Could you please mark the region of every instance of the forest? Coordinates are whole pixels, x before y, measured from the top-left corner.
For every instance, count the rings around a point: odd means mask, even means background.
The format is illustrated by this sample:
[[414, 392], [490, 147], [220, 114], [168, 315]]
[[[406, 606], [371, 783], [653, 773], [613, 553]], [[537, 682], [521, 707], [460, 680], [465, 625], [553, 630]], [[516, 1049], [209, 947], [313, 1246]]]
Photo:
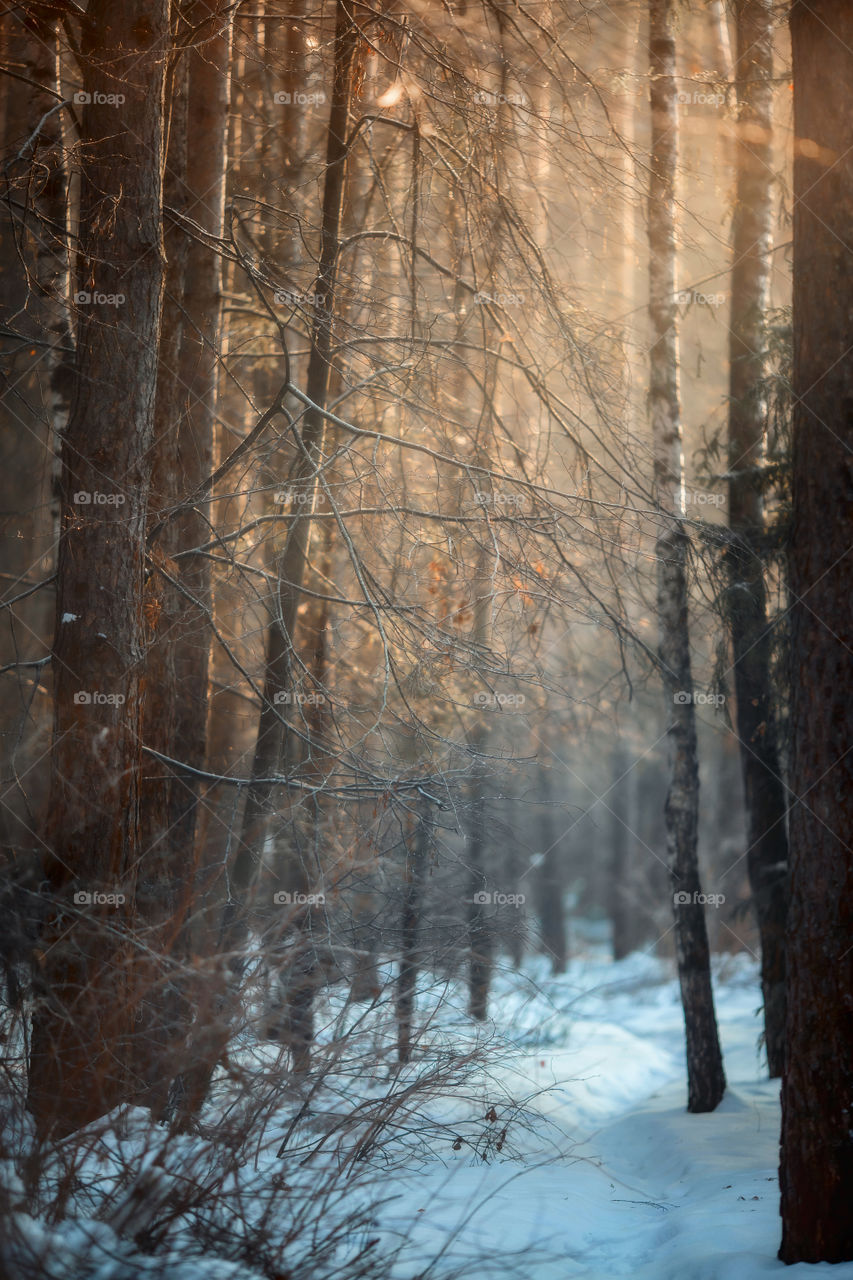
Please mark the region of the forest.
[[0, 1280], [733, 1280], [818, 1274], [853, 1279], [853, 5], [834, 0], [1, 0], [0, 11]]

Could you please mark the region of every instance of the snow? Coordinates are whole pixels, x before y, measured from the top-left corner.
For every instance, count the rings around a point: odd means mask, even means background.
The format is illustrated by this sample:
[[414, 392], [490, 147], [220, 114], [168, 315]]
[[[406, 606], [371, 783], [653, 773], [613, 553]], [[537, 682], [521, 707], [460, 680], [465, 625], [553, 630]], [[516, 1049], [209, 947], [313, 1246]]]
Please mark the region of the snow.
[[[243, 1222], [221, 1200], [205, 1226], [215, 1244], [223, 1231], [289, 1231], [286, 1272], [299, 1279], [334, 1275], [347, 1280], [369, 1241], [380, 1266], [372, 1275], [404, 1280], [425, 1276], [534, 1280], [615, 1280], [746, 1280], [774, 1276], [794, 1280], [830, 1273], [829, 1265], [785, 1267], [777, 1260], [779, 1085], [765, 1079], [756, 1044], [760, 1030], [758, 969], [749, 955], [715, 957], [715, 994], [730, 1088], [713, 1115], [687, 1115], [682, 1018], [672, 962], [642, 953], [612, 963], [600, 941], [576, 942], [568, 974], [552, 978], [543, 959], [532, 958], [521, 973], [498, 972], [491, 1004], [496, 1021], [481, 1030], [469, 1023], [461, 985], [422, 980], [417, 1009], [424, 1031], [411, 1067], [394, 1068], [388, 1003], [348, 1005], [342, 986], [331, 990], [321, 1011], [320, 1045], [338, 1043], [344, 1026], [365, 1057], [340, 1055], [299, 1123], [294, 1120], [299, 1091], [281, 1088], [279, 1047], [244, 1034], [235, 1055], [254, 1076], [251, 1099], [270, 1097], [264, 1131], [233, 1179]], [[113, 1128], [77, 1150], [75, 1191], [64, 1221], [25, 1215], [21, 1186], [9, 1177], [20, 1233], [45, 1260], [42, 1275], [121, 1280], [155, 1275], [170, 1280], [253, 1280], [267, 1273], [236, 1245], [226, 1260], [180, 1223], [156, 1257], [139, 1252], [122, 1231], [126, 1221], [138, 1225], [182, 1179], [215, 1183], [224, 1156], [200, 1136], [169, 1137], [138, 1107], [115, 1112]], [[342, 1151], [352, 1152], [359, 1134], [350, 1127], [347, 1148], [317, 1141], [357, 1106], [365, 1109], [364, 1134], [370, 1132], [369, 1107], [380, 1107], [394, 1088], [407, 1100], [380, 1132], [370, 1156], [341, 1175]], [[340, 1230], [332, 1253], [317, 1247], [315, 1230], [321, 1212], [324, 1230]], [[439, 1072], [434, 1089], [423, 1087], [423, 1076], [439, 1062], [454, 1075], [451, 1084]], [[233, 1106], [225, 1081], [206, 1119]], [[832, 1280], [853, 1280], [852, 1262], [831, 1268]], [[421, 1091], [403, 1092], [420, 1077]]]
[[[517, 1088], [545, 1089], [532, 1106], [549, 1126], [539, 1161], [455, 1167], [450, 1178], [438, 1168], [408, 1178], [395, 1211], [398, 1230], [411, 1229], [412, 1254], [427, 1257], [458, 1232], [446, 1260], [463, 1264], [461, 1273], [489, 1280], [513, 1271], [536, 1280], [607, 1280], [628, 1274], [636, 1280], [746, 1280], [773, 1275], [798, 1280], [824, 1273], [838, 1280], [853, 1280], [853, 1264], [785, 1267], [776, 1257], [779, 1241], [778, 1185], [779, 1083], [766, 1080], [755, 1048], [760, 1029], [757, 967], [749, 956], [717, 957], [715, 963], [717, 1007], [729, 1081], [727, 1095], [715, 1114], [687, 1115], [682, 1020], [676, 981], [667, 963], [638, 953], [614, 964], [598, 953], [576, 962], [565, 977], [550, 980], [539, 965], [528, 966], [525, 976], [539, 988], [535, 998], [528, 998], [517, 975], [502, 975], [493, 1004], [516, 1028], [517, 1060], [503, 1078]], [[395, 1276], [415, 1277], [416, 1267], [400, 1260]], [[556, 1141], [559, 1151], [547, 1157], [546, 1146]], [[470, 1217], [472, 1201], [483, 1207]]]

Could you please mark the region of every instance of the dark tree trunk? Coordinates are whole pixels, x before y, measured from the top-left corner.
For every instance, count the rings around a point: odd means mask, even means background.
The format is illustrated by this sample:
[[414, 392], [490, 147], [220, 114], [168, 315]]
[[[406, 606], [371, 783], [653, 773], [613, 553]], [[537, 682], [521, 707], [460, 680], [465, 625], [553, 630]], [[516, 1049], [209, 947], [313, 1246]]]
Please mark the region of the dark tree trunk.
[[[137, 879], [137, 906], [139, 917], [157, 940], [149, 952], [151, 971], [139, 1013], [140, 1051], [137, 1063], [143, 1102], [159, 1112], [170, 1081], [165, 1059], [179, 1029], [167, 1026], [166, 1004], [173, 1005], [172, 989], [166, 974], [180, 926], [177, 907], [187, 868], [175, 864], [175, 828], [179, 821], [184, 788], [165, 765], [144, 757], [140, 793], [140, 864]], [[175, 709], [178, 696], [175, 666], [176, 630], [180, 622], [182, 598], [170, 575], [177, 575], [177, 564], [172, 558], [180, 547], [175, 524], [167, 526], [153, 550], [145, 597], [146, 640], [142, 732], [144, 745], [175, 759]], [[161, 326], [149, 506], [149, 523], [182, 497], [176, 460], [177, 426], [182, 413], [183, 395], [179, 371], [184, 318], [187, 241], [181, 230], [166, 222], [163, 235], [167, 266]], [[188, 58], [179, 56], [167, 74], [166, 99], [168, 134], [163, 198], [170, 207], [183, 209], [187, 187], [187, 114]], [[173, 18], [173, 37], [180, 42], [182, 25]]]
[[687, 537], [683, 522], [683, 472], [681, 414], [678, 377], [675, 190], [678, 156], [678, 116], [675, 71], [674, 0], [650, 0], [651, 142], [649, 208], [650, 284], [649, 310], [653, 343], [650, 353], [649, 407], [654, 451], [654, 488], [660, 508], [661, 532], [657, 541], [659, 646], [668, 730], [670, 781], [666, 804], [667, 854], [673, 897], [676, 951], [686, 1031], [689, 1112], [713, 1111], [724, 1094], [725, 1080], [713, 1001], [708, 940], [701, 894], [697, 851], [699, 784], [695, 719], [688, 625]]
[[634, 949], [637, 932], [636, 928], [637, 898], [631, 858], [633, 830], [631, 824], [633, 816], [628, 809], [628, 789], [631, 781], [627, 776], [632, 768], [628, 753], [621, 745], [614, 753], [614, 784], [611, 792], [612, 828], [612, 841], [609, 885], [608, 890], [612, 938], [612, 953], [614, 961], [624, 958]]
[[472, 798], [467, 852], [470, 898], [468, 906], [469, 960], [469, 1007], [471, 1016], [478, 1021], [486, 1020], [493, 964], [494, 937], [488, 875], [486, 867], [485, 814], [485, 803], [482, 780], [475, 775], [472, 784]]
[[786, 1263], [853, 1260], [853, 789], [851, 702], [853, 667], [851, 516], [853, 509], [853, 361], [853, 236], [853, 157], [850, 152], [849, 105], [853, 96], [853, 8], [841, 0], [794, 3], [791, 14], [794, 84], [794, 348], [793, 525], [790, 548], [792, 676], [792, 737], [789, 904], [787, 938], [787, 1048], [782, 1090], [781, 1201], [783, 1232], [780, 1256]]
[[[57, 532], [55, 478], [59, 431], [65, 424], [73, 343], [69, 315], [69, 262], [66, 222], [68, 187], [66, 143], [71, 118], [59, 92], [59, 37], [56, 15], [27, 13], [24, 5], [13, 5], [0, 14], [0, 61], [28, 83], [4, 74], [0, 86], [0, 164], [3, 170], [3, 198], [0, 204], [0, 355], [3, 372], [0, 424], [0, 528], [3, 556], [2, 611], [0, 615], [0, 666], [47, 657], [52, 636], [54, 604], [50, 587], [34, 592], [10, 607], [8, 602], [52, 575]], [[0, 848], [10, 851], [16, 864], [39, 858], [32, 833], [42, 825], [48, 782], [45, 748], [50, 729], [50, 699], [44, 696], [40, 668], [5, 673], [0, 685]]]
[[771, 267], [772, 229], [772, 6], [769, 0], [739, 0], [736, 6], [738, 119], [737, 178], [734, 218], [730, 342], [729, 452], [729, 518], [731, 537], [728, 556], [729, 590], [727, 609], [732, 637], [738, 732], [747, 816], [748, 870], [760, 937], [766, 1051], [771, 1078], [781, 1075], [784, 1059], [785, 993], [784, 935], [786, 904], [787, 841], [785, 788], [781, 778], [770, 673], [770, 642], [766, 614], [766, 591], [760, 546], [764, 520], [760, 470], [763, 462], [766, 407], [759, 384], [764, 372], [765, 324]]
[[565, 894], [566, 890], [561, 837], [555, 837], [555, 825], [553, 818], [551, 782], [545, 781], [540, 814], [537, 825], [540, 845], [543, 852], [537, 856], [538, 865], [534, 880], [534, 895], [542, 945], [551, 961], [552, 973], [559, 974], [566, 972], [568, 964], [568, 935], [565, 906]]
[[[210, 536], [207, 502], [169, 518], [169, 513], [203, 484], [212, 471], [215, 387], [221, 296], [221, 261], [217, 252], [191, 236], [179, 218], [188, 218], [215, 238], [222, 235], [225, 186], [225, 146], [228, 110], [231, 16], [196, 0], [188, 0], [177, 15], [176, 43], [187, 48], [173, 69], [165, 202], [176, 218], [165, 221], [168, 265], [161, 342], [149, 521], [160, 530], [151, 545], [152, 569], [146, 606], [149, 635], [145, 672], [144, 746], [199, 770], [205, 768], [211, 586], [209, 560], [191, 553]], [[148, 756], [142, 794], [142, 858], [139, 875], [139, 911], [161, 939], [157, 949], [161, 969], [144, 1022], [151, 1051], [146, 1079], [155, 1109], [162, 1109], [171, 1076], [162, 1051], [169, 1044], [174, 1065], [186, 1034], [190, 1008], [178, 989], [178, 971], [189, 947], [185, 923], [193, 901], [198, 783]]]
[[565, 973], [568, 966], [568, 939], [564, 901], [565, 888], [563, 878], [559, 844], [551, 843], [544, 853], [536, 881], [536, 891], [542, 943], [551, 961], [553, 975]]
[[[214, 240], [223, 234], [233, 6], [222, 1], [214, 5], [207, 0], [197, 0], [187, 7], [193, 48], [189, 51], [187, 129], [187, 216]], [[221, 349], [222, 259], [215, 248], [190, 235], [185, 272], [185, 310], [179, 372], [184, 398], [183, 412], [178, 422], [176, 467], [185, 496], [196, 491], [212, 471], [218, 364]], [[210, 538], [210, 503], [203, 499], [175, 519], [181, 554], [179, 574], [182, 606], [175, 644], [176, 707], [174, 757], [199, 769], [204, 767], [207, 748], [208, 682], [212, 599], [209, 560], [192, 552]], [[174, 792], [174, 849], [188, 868], [192, 863], [198, 808], [198, 783], [183, 777]]]
[[418, 970], [418, 936], [423, 904], [423, 893], [427, 867], [429, 844], [428, 818], [422, 802], [410, 848], [405, 849], [404, 886], [401, 919], [402, 930], [400, 967], [396, 991], [397, 1041], [398, 1060], [402, 1063], [410, 1061], [413, 1020]]
[[[54, 738], [49, 819], [45, 834], [47, 878], [54, 896], [43, 952], [46, 996], [33, 1017], [28, 1101], [40, 1132], [67, 1133], [133, 1095], [132, 1064], [136, 1001], [133, 937], [136, 868], [138, 864], [143, 570], [164, 262], [161, 225], [165, 62], [169, 40], [168, 2], [92, 0], [80, 25], [84, 90], [93, 98], [83, 109], [78, 290], [90, 297], [80, 301], [74, 401], [62, 451], [62, 520], [54, 649]], [[124, 904], [74, 902], [78, 893], [124, 895]]]

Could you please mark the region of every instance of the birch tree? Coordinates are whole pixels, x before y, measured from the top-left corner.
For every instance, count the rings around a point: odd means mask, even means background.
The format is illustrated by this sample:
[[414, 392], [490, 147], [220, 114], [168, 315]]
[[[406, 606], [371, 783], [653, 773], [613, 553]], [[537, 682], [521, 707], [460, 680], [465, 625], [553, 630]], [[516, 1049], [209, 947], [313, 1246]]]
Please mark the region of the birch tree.
[[784, 1061], [784, 944], [787, 858], [786, 799], [778, 749], [770, 671], [770, 646], [761, 540], [764, 523], [762, 485], [766, 408], [760, 388], [765, 369], [765, 324], [770, 285], [772, 237], [772, 67], [773, 33], [771, 0], [739, 0], [735, 7], [737, 39], [736, 85], [738, 110], [730, 337], [729, 348], [728, 481], [730, 541], [727, 554], [729, 581], [727, 608], [732, 640], [737, 724], [747, 815], [747, 864], [760, 937], [766, 1051], [771, 1078], [781, 1075]]
[[659, 532], [656, 545], [659, 654], [665, 697], [670, 776], [666, 807], [667, 855], [673, 899], [675, 944], [685, 1021], [689, 1112], [713, 1111], [724, 1094], [725, 1081], [712, 993], [709, 950], [697, 854], [699, 781], [688, 621], [687, 535], [684, 523], [683, 465], [676, 298], [676, 183], [678, 160], [678, 121], [673, 0], [650, 0], [649, 23], [651, 130], [650, 180], [648, 209], [649, 269], [649, 310], [652, 340], [649, 373], [649, 409], [654, 459], [654, 493], [659, 509]]

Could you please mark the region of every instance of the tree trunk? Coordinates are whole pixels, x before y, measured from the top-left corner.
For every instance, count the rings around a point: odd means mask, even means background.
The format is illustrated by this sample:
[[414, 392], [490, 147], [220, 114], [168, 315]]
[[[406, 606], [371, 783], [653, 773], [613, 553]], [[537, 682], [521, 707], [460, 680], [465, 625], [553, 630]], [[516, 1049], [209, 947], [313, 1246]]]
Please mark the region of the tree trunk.
[[568, 964], [568, 942], [565, 907], [565, 888], [561, 837], [555, 838], [555, 826], [552, 807], [552, 789], [546, 773], [544, 781], [544, 794], [539, 819], [537, 825], [541, 847], [543, 851], [534, 881], [536, 907], [539, 923], [542, 944], [551, 961], [552, 973], [556, 975], [566, 972]]
[[783, 1233], [780, 1256], [785, 1263], [853, 1260], [853, 1003], [853, 760], [851, 732], [853, 558], [850, 552], [853, 499], [853, 366], [849, 355], [853, 342], [853, 246], [850, 235], [853, 183], [848, 109], [853, 97], [853, 8], [839, 0], [793, 4], [791, 15], [794, 85], [794, 326], [793, 525], [789, 556], [791, 597], [792, 737], [789, 904], [787, 938], [787, 1049], [782, 1089], [781, 1202]]
[[478, 1021], [486, 1020], [493, 964], [494, 941], [490, 905], [491, 896], [486, 886], [489, 882], [485, 862], [485, 802], [481, 777], [475, 775], [472, 785], [467, 853], [470, 897], [468, 911], [469, 955], [469, 1008], [471, 1016]]
[[780, 770], [770, 672], [770, 644], [766, 614], [766, 592], [760, 546], [764, 523], [761, 483], [766, 407], [759, 383], [764, 374], [765, 320], [770, 284], [772, 233], [772, 6], [770, 0], [739, 0], [736, 6], [738, 123], [737, 178], [734, 219], [730, 341], [729, 444], [729, 518], [731, 537], [728, 554], [729, 594], [727, 606], [732, 638], [738, 731], [747, 815], [748, 870], [760, 937], [766, 1050], [771, 1078], [781, 1075], [784, 1057], [785, 979], [784, 943], [787, 857], [786, 798]]
[[[140, 784], [140, 851], [136, 904], [140, 917], [157, 941], [149, 950], [151, 970], [139, 1015], [140, 1043], [139, 1071], [143, 1102], [159, 1113], [170, 1080], [164, 1059], [178, 1032], [178, 1026], [167, 1027], [166, 1004], [173, 1005], [174, 993], [165, 969], [173, 962], [180, 890], [186, 879], [186, 868], [175, 864], [175, 831], [180, 815], [183, 787], [166, 766], [145, 756]], [[153, 550], [145, 597], [146, 640], [142, 732], [144, 745], [175, 759], [175, 705], [179, 696], [175, 667], [176, 630], [180, 623], [182, 598], [170, 575], [178, 576], [174, 556], [180, 546], [175, 525], [168, 525]], [[149, 507], [149, 525], [181, 498], [179, 473], [174, 461], [178, 451], [177, 426], [182, 414], [183, 398], [179, 372], [185, 305], [186, 238], [180, 229], [166, 222], [163, 234], [167, 265], [161, 325]], [[178, 56], [167, 74], [166, 101], [168, 140], [164, 178], [164, 201], [171, 207], [182, 209], [187, 188], [187, 117], [188, 59]], [[180, 41], [182, 33], [179, 21], [173, 15], [173, 40]], [[171, 1009], [172, 1020], [179, 1024], [176, 1008]]]
[[678, 152], [678, 133], [673, 0], [650, 0], [651, 141], [649, 211], [651, 353], [649, 402], [654, 458], [654, 488], [660, 511], [660, 531], [657, 543], [657, 604], [659, 624], [659, 653], [663, 675], [670, 761], [670, 783], [666, 803], [667, 857], [672, 888], [677, 962], [685, 1018], [689, 1112], [712, 1111], [723, 1097], [725, 1082], [712, 993], [708, 939], [701, 896], [697, 850], [699, 782], [688, 625], [688, 592], [686, 572], [687, 537], [683, 524], [683, 467], [678, 372], [675, 192]]
[[[3, 596], [7, 602], [52, 575], [57, 532], [55, 479], [59, 432], [65, 426], [73, 343], [69, 313], [69, 257], [66, 230], [68, 187], [66, 140], [70, 117], [59, 90], [59, 36], [56, 16], [27, 14], [22, 6], [12, 6], [0, 16], [0, 60], [29, 82], [3, 75], [0, 87], [0, 118], [4, 195], [0, 212], [0, 353], [3, 370], [3, 393], [0, 402], [0, 526], [3, 554]], [[7, 671], [0, 683], [0, 848], [38, 862], [33, 832], [41, 826], [49, 779], [45, 751], [50, 731], [50, 700], [45, 694], [41, 669]], [[0, 612], [0, 666], [46, 658], [52, 635], [54, 603], [49, 585]]]
[[611, 791], [612, 831], [609, 895], [609, 910], [612, 933], [612, 954], [614, 960], [624, 959], [634, 948], [636, 936], [635, 919], [637, 907], [636, 884], [632, 883], [632, 861], [631, 857], [634, 815], [630, 810], [629, 795], [635, 776], [629, 754], [621, 742], [613, 755], [613, 774], [615, 780]]
[[[494, 955], [494, 928], [487, 862], [485, 777], [482, 758], [488, 739], [488, 726], [482, 713], [475, 723], [470, 736], [470, 743], [474, 756], [470, 786], [469, 814], [467, 834], [467, 857], [469, 890], [468, 909], [469, 981], [469, 1012], [475, 1020], [484, 1021], [487, 1016]], [[473, 587], [473, 639], [482, 650], [487, 647], [491, 631], [493, 585], [487, 571], [486, 550], [481, 547]], [[478, 466], [484, 464], [479, 449], [475, 455]]]
[[[54, 650], [54, 731], [45, 874], [55, 897], [43, 950], [46, 997], [33, 1016], [29, 1100], [40, 1133], [67, 1133], [131, 1096], [135, 1005], [133, 927], [136, 869], [138, 864], [143, 570], [164, 262], [161, 224], [165, 63], [169, 41], [168, 2], [92, 0], [80, 25], [84, 90], [92, 99], [83, 109], [78, 300], [80, 309], [74, 402], [62, 449], [62, 518]], [[80, 895], [124, 895], [125, 902], [81, 902]]]
[[[275, 784], [269, 780], [279, 773], [286, 748], [284, 708], [294, 692], [291, 655], [299, 602], [306, 571], [309, 536], [320, 483], [315, 470], [322, 459], [325, 437], [325, 410], [329, 387], [338, 254], [347, 154], [346, 142], [358, 30], [344, 0], [337, 0], [332, 93], [328, 128], [318, 271], [313, 291], [315, 302], [305, 391], [313, 406], [305, 411], [301, 433], [293, 432], [297, 453], [289, 484], [306, 502], [293, 502], [287, 537], [276, 567], [278, 589], [271, 603], [271, 619], [267, 629], [262, 702], [252, 769], [237, 852], [230, 873], [228, 898], [223, 909], [219, 940], [220, 951], [227, 956], [233, 979], [243, 972], [249, 927], [249, 896], [265, 850]], [[226, 997], [196, 1041], [194, 1066], [186, 1103], [187, 1114], [197, 1111], [204, 1102], [217, 1062], [227, 1043], [233, 1012], [233, 994]], [[289, 1008], [294, 1070], [306, 1069], [310, 1056], [314, 969], [307, 947], [293, 957], [293, 990]], [[310, 911], [294, 923], [306, 933]], [[298, 892], [310, 891], [306, 880], [293, 888]], [[304, 857], [294, 859], [304, 869]]]
[[240, 844], [231, 875], [231, 894], [223, 920], [222, 943], [228, 951], [240, 945], [246, 937], [246, 895], [263, 852], [270, 814], [273, 785], [264, 780], [277, 773], [281, 759], [285, 725], [280, 706], [292, 691], [291, 651], [302, 584], [305, 576], [312, 515], [320, 485], [315, 471], [322, 457], [325, 434], [325, 410], [329, 383], [339, 234], [343, 199], [353, 61], [359, 33], [343, 0], [337, 0], [333, 84], [328, 131], [319, 266], [313, 294], [315, 300], [306, 388], [306, 393], [313, 406], [306, 409], [290, 486], [309, 501], [293, 502], [288, 532], [278, 567], [278, 592], [267, 636], [264, 691], [251, 777], [257, 780], [248, 790]]
[[423, 906], [423, 897], [429, 847], [429, 828], [425, 802], [421, 800], [410, 851], [407, 845], [401, 922], [402, 931], [400, 968], [396, 988], [397, 1050], [399, 1063], [410, 1062], [413, 1019], [418, 970], [418, 935]]
[[[167, 220], [168, 273], [161, 340], [149, 522], [162, 527], [151, 547], [153, 566], [146, 605], [150, 639], [145, 666], [144, 742], [147, 747], [199, 770], [205, 767], [211, 591], [209, 561], [192, 553], [209, 535], [208, 502], [170, 519], [167, 514], [202, 485], [212, 470], [215, 389], [221, 294], [220, 254], [188, 235], [186, 227]], [[228, 108], [231, 17], [191, 0], [182, 7], [176, 33], [178, 44], [189, 46], [174, 68], [165, 192], [166, 205], [216, 237], [222, 236], [225, 186], [225, 147]], [[142, 794], [142, 849], [138, 901], [142, 916], [159, 935], [158, 962], [176, 969], [187, 953], [186, 920], [192, 905], [195, 865], [194, 851], [199, 784], [189, 776], [173, 773], [168, 765], [147, 758]], [[189, 1007], [165, 972], [160, 974], [144, 1023], [151, 1052], [147, 1079], [154, 1108], [162, 1109], [171, 1074], [162, 1054], [169, 1044], [174, 1058], [187, 1031]]]

